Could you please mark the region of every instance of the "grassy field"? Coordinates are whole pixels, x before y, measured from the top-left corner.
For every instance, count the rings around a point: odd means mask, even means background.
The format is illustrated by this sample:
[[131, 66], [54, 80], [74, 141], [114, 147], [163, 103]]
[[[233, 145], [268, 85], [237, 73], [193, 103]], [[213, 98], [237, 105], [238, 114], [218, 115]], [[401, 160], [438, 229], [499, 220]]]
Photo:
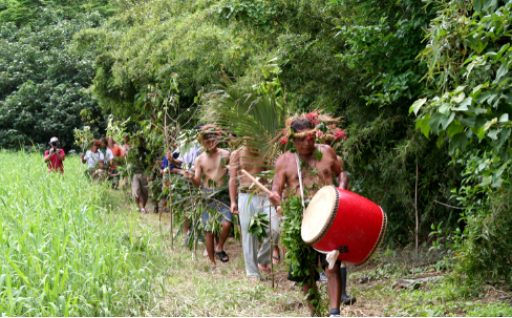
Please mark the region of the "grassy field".
[[[170, 226], [170, 214], [164, 213], [161, 220], [157, 214], [141, 215], [135, 212], [125, 192], [109, 190], [107, 186], [91, 184], [83, 175], [84, 170], [76, 156], [66, 159], [64, 176], [48, 173], [40, 155], [2, 152], [0, 156], [0, 250], [0, 313], [10, 316], [309, 316], [299, 290], [294, 290], [286, 279], [286, 268], [284, 264], [276, 267], [275, 288], [271, 288], [271, 281], [252, 283], [246, 277], [240, 242], [230, 239], [225, 249], [232, 259], [227, 264], [219, 263], [216, 272], [209, 272], [209, 262], [202, 254], [205, 246], [199, 245], [196, 255], [179, 244], [182, 237], [178, 235], [171, 249]], [[375, 258], [372, 263], [362, 268], [350, 268], [349, 293], [359, 298], [357, 304], [342, 309], [343, 316], [512, 316], [511, 293], [502, 286], [484, 286], [475, 298], [464, 297], [460, 288], [449, 281], [449, 275], [436, 260], [425, 258], [421, 266], [415, 266], [409, 253], [388, 251]], [[399, 279], [417, 279], [426, 277], [438, 278], [417, 285], [417, 289], [394, 287]], [[321, 286], [327, 312], [326, 286]]]
[[41, 156], [2, 152], [0, 171], [0, 262], [1, 266], [0, 283], [0, 313], [11, 316], [110, 316], [143, 314], [140, 310], [153, 302], [153, 285], [159, 274], [158, 267], [165, 263], [165, 257], [160, 257], [158, 245], [150, 241], [151, 233], [126, 218], [110, 213], [108, 190], [103, 187], [91, 185], [82, 174], [77, 157], [66, 160], [64, 177], [56, 173], [49, 174]]

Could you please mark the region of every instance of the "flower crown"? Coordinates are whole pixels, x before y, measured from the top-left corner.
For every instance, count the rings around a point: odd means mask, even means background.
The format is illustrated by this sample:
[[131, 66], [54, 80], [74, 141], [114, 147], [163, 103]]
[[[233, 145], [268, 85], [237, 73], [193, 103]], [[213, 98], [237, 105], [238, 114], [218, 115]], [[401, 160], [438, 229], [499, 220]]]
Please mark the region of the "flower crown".
[[94, 141], [91, 141], [90, 146], [93, 147], [91, 146], [95, 146], [99, 147], [100, 146], [100, 142], [96, 140], [92, 140]]
[[[280, 143], [285, 145], [291, 142], [293, 138], [313, 138], [318, 139], [320, 143], [327, 143], [332, 144], [347, 139], [346, 133], [335, 125], [340, 122], [340, 118], [335, 118], [327, 114], [322, 114], [319, 110], [297, 117], [297, 116], [288, 118], [286, 122], [286, 129], [284, 129]], [[299, 133], [294, 132], [291, 128], [291, 125], [296, 118], [306, 118], [314, 124], [316, 128]]]
[[218, 138], [224, 136], [225, 134], [222, 130], [222, 129], [212, 124], [208, 124], [206, 125], [205, 125], [197, 132], [196, 139], [199, 142], [201, 142], [200, 138], [201, 136], [211, 138]]

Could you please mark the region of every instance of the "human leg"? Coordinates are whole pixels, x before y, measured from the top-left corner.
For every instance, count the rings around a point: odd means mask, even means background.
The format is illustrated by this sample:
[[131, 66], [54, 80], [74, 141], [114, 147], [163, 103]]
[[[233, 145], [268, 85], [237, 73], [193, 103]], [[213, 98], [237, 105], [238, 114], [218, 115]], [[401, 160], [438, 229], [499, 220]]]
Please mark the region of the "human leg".
[[243, 252], [246, 270], [248, 277], [260, 277], [260, 273], [258, 269], [257, 262], [257, 250], [258, 240], [256, 235], [249, 235], [248, 230], [251, 219], [254, 215], [255, 210], [251, 204], [249, 200], [252, 195], [245, 193], [240, 193], [238, 201], [239, 217], [241, 227]]
[[140, 178], [141, 188], [141, 202], [142, 210], [146, 211], [145, 210], [145, 207], [149, 197], [149, 191], [147, 177], [145, 174], [142, 174]]
[[347, 272], [346, 265], [343, 261], [341, 264], [340, 276], [341, 292], [342, 292], [341, 297], [341, 303], [344, 305], [351, 305], [355, 303], [356, 302], [356, 298], [352, 296], [348, 296], [346, 293], [347, 277]]
[[219, 241], [216, 247], [217, 252], [222, 262], [226, 262], [230, 260], [224, 250], [224, 245], [229, 235], [231, 229], [232, 223], [232, 214], [226, 203], [224, 204], [217, 202], [213, 205], [215, 211], [220, 214], [220, 221], [222, 229], [221, 230]]
[[317, 289], [316, 283], [308, 283], [304, 282], [303, 285], [303, 292], [306, 297], [308, 295], [311, 288], [313, 288], [315, 292], [313, 294], [306, 298], [308, 307], [309, 307], [310, 311], [312, 314], [316, 312], [316, 309], [314, 304], [312, 303], [315, 298]]
[[140, 212], [141, 210], [140, 203], [141, 190], [140, 192], [141, 185], [139, 181], [140, 179], [140, 174], [134, 174], [132, 181], [132, 195], [135, 199], [136, 204], [139, 211]]
[[330, 270], [327, 265], [324, 269], [324, 271], [328, 279], [327, 285], [328, 289], [331, 310], [335, 309], [339, 310], [340, 306], [341, 292], [341, 288], [340, 271], [339, 264], [335, 264], [335, 266]]
[[214, 234], [210, 231], [205, 231], [206, 240], [205, 241], [206, 247], [208, 254], [208, 256], [212, 266], [216, 266], [216, 264], [214, 254]]
[[184, 232], [186, 236], [189, 233], [190, 229], [189, 218], [188, 216], [184, 216], [183, 232]]
[[270, 228], [267, 228], [267, 237], [265, 237], [261, 245], [260, 249], [258, 253], [258, 263], [265, 265], [270, 263], [272, 259], [273, 247], [276, 246], [279, 238], [279, 220], [275, 208], [273, 207], [268, 199], [268, 196], [262, 196], [260, 201], [258, 214], [263, 214], [269, 217]]

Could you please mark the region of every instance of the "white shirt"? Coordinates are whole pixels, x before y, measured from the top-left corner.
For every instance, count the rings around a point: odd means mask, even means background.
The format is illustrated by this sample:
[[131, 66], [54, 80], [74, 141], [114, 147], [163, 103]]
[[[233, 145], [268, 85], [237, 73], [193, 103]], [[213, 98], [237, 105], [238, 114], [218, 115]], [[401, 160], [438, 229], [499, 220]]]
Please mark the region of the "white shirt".
[[182, 168], [185, 169], [189, 170], [193, 168], [194, 167], [195, 159], [200, 155], [202, 151], [202, 147], [198, 145], [198, 144], [194, 142], [193, 146], [191, 148], [187, 153], [183, 154], [180, 151], [180, 156], [181, 157], [177, 158], [183, 162], [183, 164]]
[[94, 153], [90, 150], [88, 150], [85, 155], [83, 159], [87, 160], [87, 168], [90, 169], [96, 168], [96, 167], [98, 163], [103, 161], [104, 159], [103, 153], [100, 153], [102, 152], [98, 150], [96, 153]]
[[104, 149], [106, 150], [105, 159], [107, 162], [111, 162], [109, 161], [115, 158], [114, 157], [112, 150], [108, 148]]

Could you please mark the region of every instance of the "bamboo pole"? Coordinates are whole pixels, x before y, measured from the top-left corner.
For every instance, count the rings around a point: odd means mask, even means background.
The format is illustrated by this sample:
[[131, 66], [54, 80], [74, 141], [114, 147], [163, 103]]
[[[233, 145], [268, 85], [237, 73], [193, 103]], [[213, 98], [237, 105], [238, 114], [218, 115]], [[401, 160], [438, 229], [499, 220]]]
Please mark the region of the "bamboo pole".
[[416, 156], [416, 170], [415, 191], [415, 205], [414, 203], [415, 209], [415, 223], [416, 221], [415, 228], [415, 245], [416, 257], [418, 257], [419, 249], [418, 251], [419, 245], [418, 239], [419, 231], [419, 225], [418, 204], [418, 177], [419, 173], [418, 164], [418, 159]]
[[240, 172], [242, 173], [252, 181], [254, 182], [257, 187], [258, 185], [258, 187], [269, 195], [272, 195], [272, 192], [269, 190], [244, 169], [241, 169]]

